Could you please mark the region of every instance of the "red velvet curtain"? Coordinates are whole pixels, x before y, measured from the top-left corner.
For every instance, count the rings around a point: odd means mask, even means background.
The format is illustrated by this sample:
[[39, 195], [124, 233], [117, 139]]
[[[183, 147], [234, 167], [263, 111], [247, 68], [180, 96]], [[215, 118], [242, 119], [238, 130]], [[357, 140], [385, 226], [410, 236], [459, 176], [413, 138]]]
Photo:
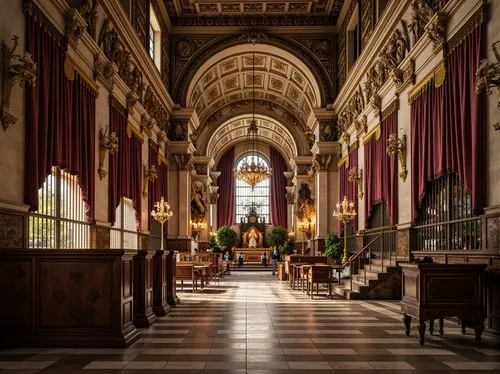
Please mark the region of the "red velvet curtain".
[[110, 108], [110, 131], [116, 133], [118, 140], [118, 150], [114, 155], [110, 155], [109, 166], [109, 220], [114, 225], [116, 217], [115, 213], [122, 197], [131, 199], [136, 212], [137, 226], [140, 229], [140, 221], [142, 201], [142, 142], [133, 134], [129, 137], [127, 133], [127, 111], [116, 100], [112, 98]]
[[442, 86], [434, 87], [432, 82], [411, 105], [412, 150], [412, 221], [417, 219], [420, 205], [425, 194], [427, 183], [455, 171], [459, 177], [460, 181], [472, 195], [472, 207], [476, 214], [481, 213], [485, 203], [486, 175], [485, 170], [485, 101], [484, 94], [476, 95], [475, 88], [477, 79], [475, 75], [484, 51], [483, 44], [484, 24], [475, 28], [463, 41], [459, 46], [449, 53], [447, 63], [447, 76]]
[[234, 221], [235, 201], [235, 181], [233, 169], [234, 169], [234, 147], [226, 152], [219, 162], [219, 169], [221, 172], [219, 179], [219, 197], [217, 207], [217, 222], [218, 227], [225, 225], [232, 225]]
[[[339, 200], [342, 201], [345, 195], [349, 201], [353, 201], [355, 205], [356, 212], [358, 212], [358, 189], [357, 184], [348, 180], [349, 172], [352, 168], [358, 169], [358, 149], [356, 149], [349, 154], [348, 161], [349, 166], [347, 167], [345, 163], [340, 169], [340, 193]], [[358, 214], [352, 222], [351, 221], [353, 232], [357, 232], [358, 228]], [[343, 234], [343, 224], [341, 222], [340, 230], [342, 236]]]
[[286, 188], [287, 181], [283, 173], [288, 169], [285, 161], [279, 152], [275, 148], [271, 147], [270, 150], [270, 160], [272, 171], [270, 190], [271, 223], [275, 226], [280, 226], [287, 227], [287, 211]]
[[74, 82], [66, 79], [63, 71], [65, 52], [62, 43], [62, 36], [55, 33], [51, 27], [40, 24], [47, 21], [40, 21], [35, 12], [26, 14], [26, 51], [32, 54], [33, 61], [38, 65], [36, 87], [27, 86], [26, 93], [25, 203], [30, 206], [30, 211], [36, 211], [38, 207], [38, 189], [41, 188], [52, 167], [57, 166], [73, 175], [77, 175], [86, 207], [86, 217], [89, 222], [94, 221], [95, 182], [94, 173], [95, 155], [95, 94], [77, 73]]
[[391, 217], [391, 222], [394, 226], [397, 222], [397, 195], [398, 173], [398, 160], [397, 156], [389, 156], [386, 151], [387, 147], [387, 140], [390, 134], [397, 133], [397, 111], [394, 111], [381, 122], [381, 136], [378, 140], [374, 137], [365, 144], [364, 153], [364, 160], [365, 168], [363, 177], [364, 181], [365, 205], [365, 221], [368, 227], [369, 219], [371, 215], [373, 205], [380, 203], [385, 200], [388, 213]]
[[[151, 230], [151, 224], [153, 220], [150, 214], [151, 211], [155, 202], [160, 201], [162, 196], [168, 202], [168, 168], [163, 162], [159, 162], [157, 146], [150, 143], [149, 148], [148, 155], [149, 161], [149, 165], [155, 165], [158, 173], [158, 179], [153, 182], [149, 182], [148, 206], [149, 222], [149, 227]], [[164, 225], [164, 236], [167, 236], [168, 225]]]

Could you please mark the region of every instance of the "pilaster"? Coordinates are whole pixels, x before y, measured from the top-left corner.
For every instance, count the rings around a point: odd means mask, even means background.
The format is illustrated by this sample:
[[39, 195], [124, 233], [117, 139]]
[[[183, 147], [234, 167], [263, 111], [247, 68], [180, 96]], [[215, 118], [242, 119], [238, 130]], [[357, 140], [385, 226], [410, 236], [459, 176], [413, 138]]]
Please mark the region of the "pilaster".
[[168, 243], [167, 248], [177, 250], [191, 250], [191, 229], [190, 222], [191, 216], [190, 212], [191, 192], [191, 179], [192, 161], [194, 148], [191, 142], [187, 141], [172, 141], [168, 143], [168, 149], [171, 155], [171, 161], [172, 169], [169, 176], [170, 204], [174, 213], [172, 217], [169, 221]]

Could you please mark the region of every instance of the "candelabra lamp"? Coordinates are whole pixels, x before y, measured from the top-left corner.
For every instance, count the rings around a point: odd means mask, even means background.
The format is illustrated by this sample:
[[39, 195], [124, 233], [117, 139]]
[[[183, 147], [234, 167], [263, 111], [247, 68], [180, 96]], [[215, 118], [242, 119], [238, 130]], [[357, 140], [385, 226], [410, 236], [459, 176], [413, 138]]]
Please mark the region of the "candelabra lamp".
[[406, 145], [406, 135], [403, 135], [402, 138], [398, 138], [396, 134], [391, 134], [387, 141], [387, 146], [386, 150], [389, 156], [393, 156], [397, 155], [399, 159], [401, 167], [401, 171], [398, 175], [402, 178], [403, 182], [406, 181], [407, 175], [408, 174], [406, 166], [406, 152], [407, 154]]
[[158, 173], [156, 168], [154, 164], [152, 165], [144, 165], [143, 180], [144, 178], [143, 185], [143, 189], [142, 193], [144, 198], [146, 198], [148, 193], [147, 192], [147, 184], [149, 181], [153, 182], [157, 180], [158, 176]]
[[108, 127], [104, 128], [99, 128], [99, 163], [98, 174], [101, 181], [107, 174], [107, 172], [104, 168], [104, 164], [106, 152], [109, 152], [112, 156], [117, 152], [118, 148], [118, 138], [115, 132], [110, 132], [108, 135]]
[[349, 170], [348, 179], [349, 181], [354, 182], [357, 184], [358, 189], [358, 193], [359, 199], [363, 199], [363, 169], [359, 169], [359, 172], [357, 168], [352, 168]]
[[314, 223], [307, 219], [299, 221], [298, 226], [299, 232], [300, 230], [303, 234], [302, 249], [302, 255], [306, 254], [305, 253], [304, 244], [304, 240], [305, 238], [308, 242], [311, 240], [313, 232]]
[[356, 212], [354, 208], [354, 202], [349, 202], [345, 195], [343, 201], [336, 204], [336, 209], [333, 213], [334, 218], [335, 218], [344, 224], [344, 253], [342, 261], [343, 264], [349, 261], [349, 252], [347, 246], [347, 227], [348, 223], [354, 219], [356, 215]]
[[197, 241], [200, 233], [204, 228], [204, 226], [203, 222], [202, 222], [198, 220], [191, 222], [191, 233], [193, 240]]
[[167, 201], [165, 201], [163, 195], [159, 201], [154, 203], [153, 210], [151, 211], [151, 215], [156, 221], [160, 223], [161, 229], [161, 246], [160, 248], [163, 252], [164, 248], [163, 225], [170, 219], [173, 213]]

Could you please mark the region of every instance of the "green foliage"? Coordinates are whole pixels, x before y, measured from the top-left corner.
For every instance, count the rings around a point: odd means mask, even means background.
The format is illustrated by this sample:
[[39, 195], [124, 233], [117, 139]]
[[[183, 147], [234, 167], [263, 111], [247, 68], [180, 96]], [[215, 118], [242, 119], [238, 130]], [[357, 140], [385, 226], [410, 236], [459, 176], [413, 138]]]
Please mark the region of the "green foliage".
[[216, 233], [216, 241], [217, 245], [221, 248], [221, 251], [223, 251], [230, 248], [236, 244], [237, 240], [237, 233], [228, 226], [226, 225], [219, 228]]
[[217, 241], [215, 236], [212, 236], [209, 241], [209, 250], [214, 253], [222, 253], [223, 251], [221, 247], [217, 244]]
[[340, 264], [343, 256], [344, 243], [342, 239], [341, 239], [334, 233], [328, 233], [325, 243], [325, 255], [332, 260], [335, 264]]
[[293, 253], [293, 241], [291, 240], [287, 240], [287, 242], [283, 245], [279, 247], [279, 250], [282, 255], [289, 255]]
[[288, 232], [286, 228], [281, 226], [277, 226], [272, 229], [267, 238], [267, 240], [268, 246], [273, 247], [280, 247], [287, 243], [288, 239]]

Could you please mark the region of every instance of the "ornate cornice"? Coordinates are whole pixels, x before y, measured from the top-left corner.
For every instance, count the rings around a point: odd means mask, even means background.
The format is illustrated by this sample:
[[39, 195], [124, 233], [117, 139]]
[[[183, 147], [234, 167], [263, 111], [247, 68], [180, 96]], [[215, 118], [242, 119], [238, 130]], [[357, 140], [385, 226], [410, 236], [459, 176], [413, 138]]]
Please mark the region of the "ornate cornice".
[[395, 96], [397, 97], [382, 111], [381, 119], [384, 120], [388, 117], [395, 111], [399, 110], [400, 104], [399, 96]]
[[288, 15], [284, 16], [264, 14], [266, 15], [252, 15], [247, 14], [243, 15], [215, 16], [212, 17], [195, 15], [191, 16], [172, 17], [172, 26], [195, 26], [199, 27], [206, 26], [244, 26], [261, 27], [272, 26], [276, 27], [319, 26], [335, 26], [336, 22], [336, 18], [332, 16], [318, 15]]
[[479, 26], [488, 22], [488, 9], [489, 11], [488, 3], [484, 2], [481, 6], [466, 22], [450, 39], [447, 43], [448, 53], [450, 53], [458, 46], [462, 43], [467, 36]]

